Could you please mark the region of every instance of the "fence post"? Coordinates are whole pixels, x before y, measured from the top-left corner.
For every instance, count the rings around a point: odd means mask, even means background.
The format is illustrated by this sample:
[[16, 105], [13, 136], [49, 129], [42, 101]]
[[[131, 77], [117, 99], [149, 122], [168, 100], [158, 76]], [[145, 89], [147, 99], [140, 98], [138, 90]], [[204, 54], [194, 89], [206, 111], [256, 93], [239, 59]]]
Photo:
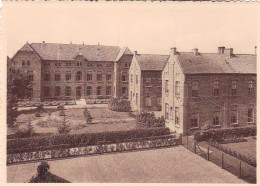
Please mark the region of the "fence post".
[[209, 147], [208, 145], [207, 152], [207, 159], [209, 162]]
[[194, 140], [194, 152], [196, 155], [196, 142]]
[[187, 150], [188, 148], [188, 134], [187, 136]]
[[239, 169], [238, 178], [241, 178], [241, 159], [239, 162]]
[[224, 154], [222, 152], [221, 157], [221, 168], [224, 169]]

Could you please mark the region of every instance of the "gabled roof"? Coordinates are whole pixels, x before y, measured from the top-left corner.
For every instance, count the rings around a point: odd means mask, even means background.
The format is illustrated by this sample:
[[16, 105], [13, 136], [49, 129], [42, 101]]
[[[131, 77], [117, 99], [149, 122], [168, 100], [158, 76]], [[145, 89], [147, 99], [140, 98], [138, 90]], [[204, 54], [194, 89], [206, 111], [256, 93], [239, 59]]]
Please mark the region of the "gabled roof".
[[141, 71], [162, 71], [169, 57], [169, 55], [165, 55], [151, 54], [139, 54], [135, 55], [137, 61], [138, 61]]
[[212, 53], [200, 53], [198, 56], [194, 55], [194, 53], [190, 52], [182, 52], [178, 53], [177, 58], [180, 64], [184, 74], [191, 74], [222, 73], [237, 73], [256, 74], [256, 55], [244, 54], [235, 54], [231, 57], [228, 56], [228, 55]]
[[124, 47], [122, 48], [121, 48], [119, 53], [115, 61], [118, 61], [124, 54], [129, 55], [133, 55], [133, 53], [127, 48], [129, 47]]

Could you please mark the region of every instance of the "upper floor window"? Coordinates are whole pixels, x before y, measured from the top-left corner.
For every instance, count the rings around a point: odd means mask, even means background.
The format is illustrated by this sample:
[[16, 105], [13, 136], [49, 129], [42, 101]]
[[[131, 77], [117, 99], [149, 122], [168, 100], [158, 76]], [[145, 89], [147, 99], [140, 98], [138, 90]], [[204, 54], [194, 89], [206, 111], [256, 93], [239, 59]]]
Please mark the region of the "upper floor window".
[[136, 75], [136, 84], [138, 84], [138, 75]]
[[175, 125], [179, 125], [179, 107], [175, 107]]
[[60, 73], [56, 73], [55, 76], [55, 81], [60, 81], [60, 75], [61, 77]]
[[45, 62], [44, 65], [46, 67], [50, 67], [50, 62]]
[[30, 66], [30, 60], [27, 60], [27, 66]]
[[87, 96], [90, 96], [92, 93], [92, 87], [91, 86], [87, 86]]
[[214, 80], [213, 87], [213, 95], [215, 96], [219, 96], [220, 94], [220, 83], [217, 79], [215, 82]]
[[178, 81], [176, 81], [175, 86], [175, 94], [178, 98], [180, 95], [180, 82]]
[[113, 66], [111, 65], [113, 64], [109, 63], [105, 65], [107, 66], [105, 67], [109, 67], [108, 68]]
[[77, 62], [77, 67], [81, 67], [82, 66], [82, 62]]
[[66, 81], [70, 81], [71, 79], [71, 72], [69, 71], [67, 71], [65, 77]]
[[27, 74], [28, 80], [30, 81], [34, 81], [33, 71], [28, 71]]
[[97, 66], [97, 67], [101, 68], [102, 66], [103, 65], [98, 63]]
[[253, 80], [249, 80], [248, 83], [248, 94], [253, 94], [254, 92], [254, 84]]
[[232, 82], [232, 95], [236, 95], [237, 93], [237, 82], [238, 81], [234, 80]]
[[61, 67], [61, 63], [59, 62], [55, 62], [55, 67]]
[[191, 114], [191, 128], [195, 128], [199, 127], [199, 113], [198, 109], [193, 109], [193, 112]]
[[88, 63], [87, 62], [87, 67], [92, 67], [92, 64]]
[[50, 73], [44, 73], [44, 81], [50, 81]]
[[107, 81], [111, 81], [112, 77], [112, 74], [111, 73], [107, 73], [106, 75], [106, 79]]
[[77, 71], [76, 76], [76, 81], [78, 81], [82, 80], [82, 71]]
[[197, 81], [193, 81], [192, 84], [192, 97], [198, 97], [199, 95], [199, 82]]
[[231, 124], [238, 124], [238, 106], [232, 106], [231, 109], [231, 117], [230, 115], [231, 119]]
[[102, 72], [98, 72], [97, 75], [97, 81], [102, 81]]
[[128, 63], [125, 63], [125, 68], [129, 68], [129, 67]]
[[26, 64], [24, 60], [22, 62], [22, 66], [25, 66]]
[[87, 81], [92, 81], [92, 73], [93, 72], [89, 71], [87, 73]]
[[145, 78], [145, 86], [149, 87], [152, 86], [151, 78], [150, 77], [146, 77], [148, 78]]
[[66, 67], [71, 67], [72, 65], [72, 63], [70, 62], [66, 62]]
[[165, 80], [165, 93], [168, 94], [169, 92], [169, 81], [167, 80]]
[[127, 82], [128, 77], [127, 79], [127, 73], [122, 73], [122, 82]]
[[254, 121], [254, 105], [250, 105], [248, 108], [248, 120], [247, 118], [248, 122], [249, 123], [253, 123]]
[[213, 125], [220, 125], [220, 107], [215, 107], [213, 114]]

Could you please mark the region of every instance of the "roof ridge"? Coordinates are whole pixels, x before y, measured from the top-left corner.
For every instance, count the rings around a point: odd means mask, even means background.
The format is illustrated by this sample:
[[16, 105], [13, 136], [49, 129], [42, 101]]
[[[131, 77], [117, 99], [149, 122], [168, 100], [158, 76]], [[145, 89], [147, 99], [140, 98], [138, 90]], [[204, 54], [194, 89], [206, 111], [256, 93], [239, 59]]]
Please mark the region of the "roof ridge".
[[96, 46], [111, 47], [115, 47], [122, 48], [120, 46], [106, 45], [99, 45], [101, 44], [97, 45], [99, 44], [94, 45], [93, 43], [93, 45], [89, 44], [83, 44], [69, 43], [53, 43], [47, 42], [49, 43], [45, 42], [46, 43], [38, 42], [34, 42], [30, 44], [49, 44], [64, 45], [75, 45], [90, 46]]

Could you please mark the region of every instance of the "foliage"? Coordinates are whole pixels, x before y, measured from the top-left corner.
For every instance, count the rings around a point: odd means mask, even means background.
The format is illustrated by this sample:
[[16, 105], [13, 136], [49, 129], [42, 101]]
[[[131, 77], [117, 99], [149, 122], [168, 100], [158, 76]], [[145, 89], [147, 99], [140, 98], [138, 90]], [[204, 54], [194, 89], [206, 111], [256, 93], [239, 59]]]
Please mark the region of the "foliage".
[[15, 69], [11, 66], [9, 66], [7, 70], [7, 123], [12, 125], [13, 124], [15, 123], [16, 118], [18, 115], [16, 106], [18, 102], [19, 99], [23, 99], [27, 97], [28, 95], [28, 90], [31, 86], [31, 84], [29, 80], [27, 78], [25, 74], [16, 69]]
[[136, 118], [137, 118], [137, 125], [140, 127], [148, 127], [146, 128], [153, 127], [165, 127], [165, 121], [163, 116], [156, 118], [153, 112], [149, 113], [150, 112], [143, 112], [139, 114], [138, 114]]
[[65, 108], [63, 104], [59, 104], [57, 107], [57, 109], [58, 111], [66, 109]]
[[108, 108], [113, 111], [126, 112], [127, 112], [131, 111], [131, 107], [130, 102], [129, 100], [120, 98], [116, 98], [113, 97], [109, 100], [108, 104]]
[[35, 114], [36, 117], [41, 117], [41, 115], [39, 111], [36, 111]]
[[198, 142], [203, 141], [207, 141], [211, 139], [220, 143], [224, 141], [225, 139], [230, 138], [241, 137], [256, 136], [256, 126], [248, 126], [244, 127], [229, 128], [223, 129], [211, 129], [203, 131], [196, 131], [194, 135], [195, 142], [196, 141]]
[[61, 134], [66, 134], [70, 132], [71, 130], [70, 124], [69, 124], [67, 119], [66, 121], [65, 115], [64, 115], [62, 123], [58, 126], [58, 133]]
[[45, 111], [43, 105], [44, 104], [39, 104], [41, 105], [38, 105], [36, 109], [39, 113], [43, 113]]
[[84, 146], [94, 145], [101, 141], [105, 141], [113, 143], [120, 141], [124, 141], [130, 139], [138, 138], [142, 138], [154, 136], [169, 135], [170, 133], [169, 128], [152, 128], [150, 129], [137, 129], [125, 131], [115, 131], [96, 133], [74, 134], [65, 134], [48, 136], [36, 137], [28, 139], [27, 138], [21, 139], [9, 139], [7, 142], [7, 151], [12, 153], [19, 152], [24, 152], [31, 151], [32, 149], [36, 150], [40, 148], [41, 149], [52, 149], [56, 146], [64, 145], [67, 147], [78, 147], [84, 144]]
[[61, 116], [65, 116], [65, 114], [64, 110], [60, 110], [59, 116], [60, 115]]
[[91, 116], [90, 112], [87, 108], [86, 106], [84, 110], [84, 116], [86, 121], [86, 125], [87, 124], [91, 123], [93, 118]]
[[16, 133], [16, 137], [19, 138], [26, 138], [31, 137], [35, 134], [35, 130], [32, 124], [31, 123], [31, 119], [30, 121], [29, 119], [28, 124], [25, 129], [18, 129], [18, 131]]

